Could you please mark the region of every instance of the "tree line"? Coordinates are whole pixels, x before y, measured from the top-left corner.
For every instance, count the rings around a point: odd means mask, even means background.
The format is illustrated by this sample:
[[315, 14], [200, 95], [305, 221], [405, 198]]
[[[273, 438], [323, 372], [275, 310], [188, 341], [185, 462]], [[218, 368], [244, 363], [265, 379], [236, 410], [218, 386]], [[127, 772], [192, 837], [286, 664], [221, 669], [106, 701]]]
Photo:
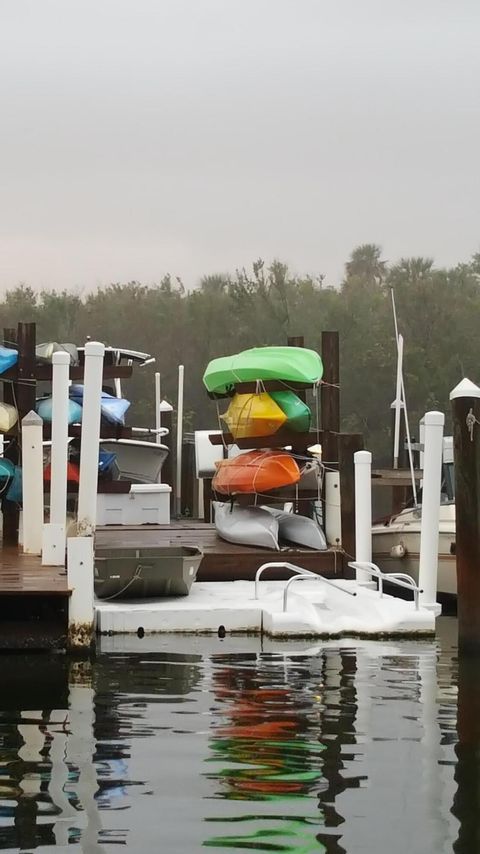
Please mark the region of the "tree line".
[[162, 396], [175, 404], [178, 363], [185, 364], [185, 405], [187, 430], [217, 426], [217, 412], [202, 386], [202, 375], [208, 360], [253, 346], [286, 343], [288, 336], [303, 335], [307, 347], [320, 351], [322, 329], [340, 331], [342, 430], [364, 433], [366, 446], [374, 452], [377, 464], [387, 464], [391, 451], [391, 405], [395, 392], [396, 350], [391, 294], [395, 294], [399, 326], [404, 338], [404, 377], [412, 434], [417, 434], [418, 419], [429, 409], [444, 410], [449, 427], [449, 391], [465, 376], [480, 384], [480, 363], [477, 341], [477, 324], [480, 318], [480, 253], [452, 268], [438, 268], [430, 258], [405, 258], [392, 265], [383, 260], [380, 247], [370, 243], [355, 248], [346, 264], [342, 285], [332, 288], [323, 275], [296, 275], [278, 260], [268, 265], [260, 260], [231, 274], [205, 275], [194, 290], [187, 291], [180, 280], [166, 275], [158, 284], [147, 286], [135, 281], [112, 284], [84, 296], [66, 291], [44, 290], [38, 293], [25, 284], [7, 291], [0, 305], [0, 321], [3, 328], [30, 321], [37, 323], [37, 341], [84, 343], [88, 336], [110, 345], [148, 352], [156, 358], [156, 364], [135, 370], [124, 390], [132, 405], [129, 423], [150, 427], [154, 421], [154, 371], [161, 371]]

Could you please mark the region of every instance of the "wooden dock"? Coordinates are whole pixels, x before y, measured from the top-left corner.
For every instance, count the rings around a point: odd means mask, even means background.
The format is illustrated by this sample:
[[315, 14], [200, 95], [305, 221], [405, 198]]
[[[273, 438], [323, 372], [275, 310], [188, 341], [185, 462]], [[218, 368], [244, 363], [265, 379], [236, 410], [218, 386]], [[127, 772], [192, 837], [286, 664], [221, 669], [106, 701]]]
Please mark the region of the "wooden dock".
[[[316, 551], [304, 549], [289, 548], [278, 551], [230, 544], [218, 538], [214, 525], [194, 520], [173, 520], [170, 525], [114, 526], [97, 528], [95, 539], [95, 550], [117, 546], [130, 547], [181, 545], [197, 547], [205, 553], [196, 579], [200, 581], [253, 580], [257, 569], [264, 563], [271, 561], [289, 561], [329, 578], [345, 576], [346, 559], [341, 550]], [[41, 566], [41, 557], [26, 555], [17, 547], [4, 547], [0, 552], [0, 651], [30, 649], [43, 650], [64, 649], [67, 641], [69, 591], [66, 568], [61, 567]], [[280, 569], [269, 571], [267, 578], [281, 580], [289, 577], [290, 573]]]
[[[175, 520], [169, 525], [118, 526], [98, 527], [95, 536], [95, 548], [156, 546], [180, 545], [200, 548], [205, 553], [197, 575], [197, 581], [253, 580], [257, 569], [264, 563], [272, 561], [288, 561], [328, 577], [343, 576], [346, 566], [346, 558], [341, 550], [314, 551], [310, 549], [288, 548], [279, 551], [232, 544], [221, 539], [217, 534], [214, 525], [194, 520]], [[290, 573], [280, 570], [269, 570], [268, 578], [280, 580], [289, 577]]]
[[35, 649], [45, 650], [63, 648], [66, 642], [68, 619], [68, 600], [70, 593], [68, 587], [66, 570], [61, 567], [45, 567], [41, 565], [41, 557], [24, 555], [18, 547], [4, 547], [0, 552], [0, 650]]

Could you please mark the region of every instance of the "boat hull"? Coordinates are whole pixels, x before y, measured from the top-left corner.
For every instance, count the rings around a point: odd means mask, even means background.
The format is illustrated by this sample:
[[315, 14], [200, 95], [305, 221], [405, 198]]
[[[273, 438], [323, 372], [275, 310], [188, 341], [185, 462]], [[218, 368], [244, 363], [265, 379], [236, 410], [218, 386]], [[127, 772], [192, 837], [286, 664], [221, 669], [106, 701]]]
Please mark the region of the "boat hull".
[[170, 547], [116, 548], [98, 550], [95, 555], [95, 594], [100, 599], [128, 599], [161, 598], [171, 596], [188, 596], [204, 554], [199, 549], [181, 546]]
[[[404, 572], [410, 575], [418, 582], [419, 570], [421, 518], [418, 512], [411, 510], [406, 510], [396, 516], [388, 524], [372, 526], [372, 548], [373, 560], [384, 572]], [[437, 589], [439, 594], [456, 595], [457, 590], [455, 546], [455, 506], [451, 504], [441, 505], [440, 512]]]
[[215, 526], [218, 534], [221, 538], [231, 543], [277, 550], [279, 549], [278, 538], [279, 525], [277, 519], [266, 510], [256, 506], [244, 507], [228, 502], [218, 502], [213, 502]]
[[326, 550], [328, 547], [324, 533], [314, 520], [299, 514], [285, 512], [279, 509], [262, 505], [262, 509], [264, 509], [276, 518], [279, 526], [279, 539], [288, 541], [297, 545], [316, 550]]
[[101, 440], [101, 450], [116, 454], [116, 463], [119, 473], [119, 479], [128, 480], [134, 483], [161, 483], [161, 469], [169, 451], [166, 445], [137, 440], [123, 439], [115, 440]]

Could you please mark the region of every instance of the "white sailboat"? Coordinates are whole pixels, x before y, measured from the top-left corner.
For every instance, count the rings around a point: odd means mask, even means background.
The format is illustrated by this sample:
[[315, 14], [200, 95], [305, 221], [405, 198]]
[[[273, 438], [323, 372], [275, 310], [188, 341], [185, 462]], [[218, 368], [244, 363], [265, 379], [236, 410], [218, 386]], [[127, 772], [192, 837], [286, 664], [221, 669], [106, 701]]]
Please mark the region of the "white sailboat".
[[[412, 447], [409, 428], [402, 368], [403, 350], [403, 338], [398, 331], [394, 296], [392, 290], [392, 304], [397, 345], [397, 374], [395, 408], [394, 455], [394, 469], [398, 468], [400, 421], [402, 410], [404, 415], [413, 493], [413, 507], [408, 507], [383, 522], [372, 526], [372, 560], [386, 572], [403, 572], [412, 576], [418, 584], [419, 572], [421, 522], [421, 500], [417, 496], [413, 466]], [[455, 544], [456, 540], [453, 457], [453, 437], [444, 437], [444, 446], [442, 484], [442, 491], [440, 496], [439, 541], [437, 589], [440, 594], [457, 595]], [[422, 426], [420, 426], [420, 447], [422, 440]], [[422, 452], [420, 458], [422, 463]]]

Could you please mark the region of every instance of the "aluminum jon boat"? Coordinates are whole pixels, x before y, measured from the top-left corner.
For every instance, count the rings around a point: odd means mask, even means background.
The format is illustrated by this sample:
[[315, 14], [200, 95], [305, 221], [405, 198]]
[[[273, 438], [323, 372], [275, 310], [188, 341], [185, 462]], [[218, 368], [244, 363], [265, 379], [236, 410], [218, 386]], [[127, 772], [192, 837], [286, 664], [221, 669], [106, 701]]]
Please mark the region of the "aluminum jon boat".
[[193, 547], [177, 546], [155, 547], [98, 549], [95, 554], [94, 582], [95, 594], [100, 599], [128, 599], [161, 598], [171, 596], [184, 596], [188, 594], [196, 577], [203, 555], [201, 550]]

